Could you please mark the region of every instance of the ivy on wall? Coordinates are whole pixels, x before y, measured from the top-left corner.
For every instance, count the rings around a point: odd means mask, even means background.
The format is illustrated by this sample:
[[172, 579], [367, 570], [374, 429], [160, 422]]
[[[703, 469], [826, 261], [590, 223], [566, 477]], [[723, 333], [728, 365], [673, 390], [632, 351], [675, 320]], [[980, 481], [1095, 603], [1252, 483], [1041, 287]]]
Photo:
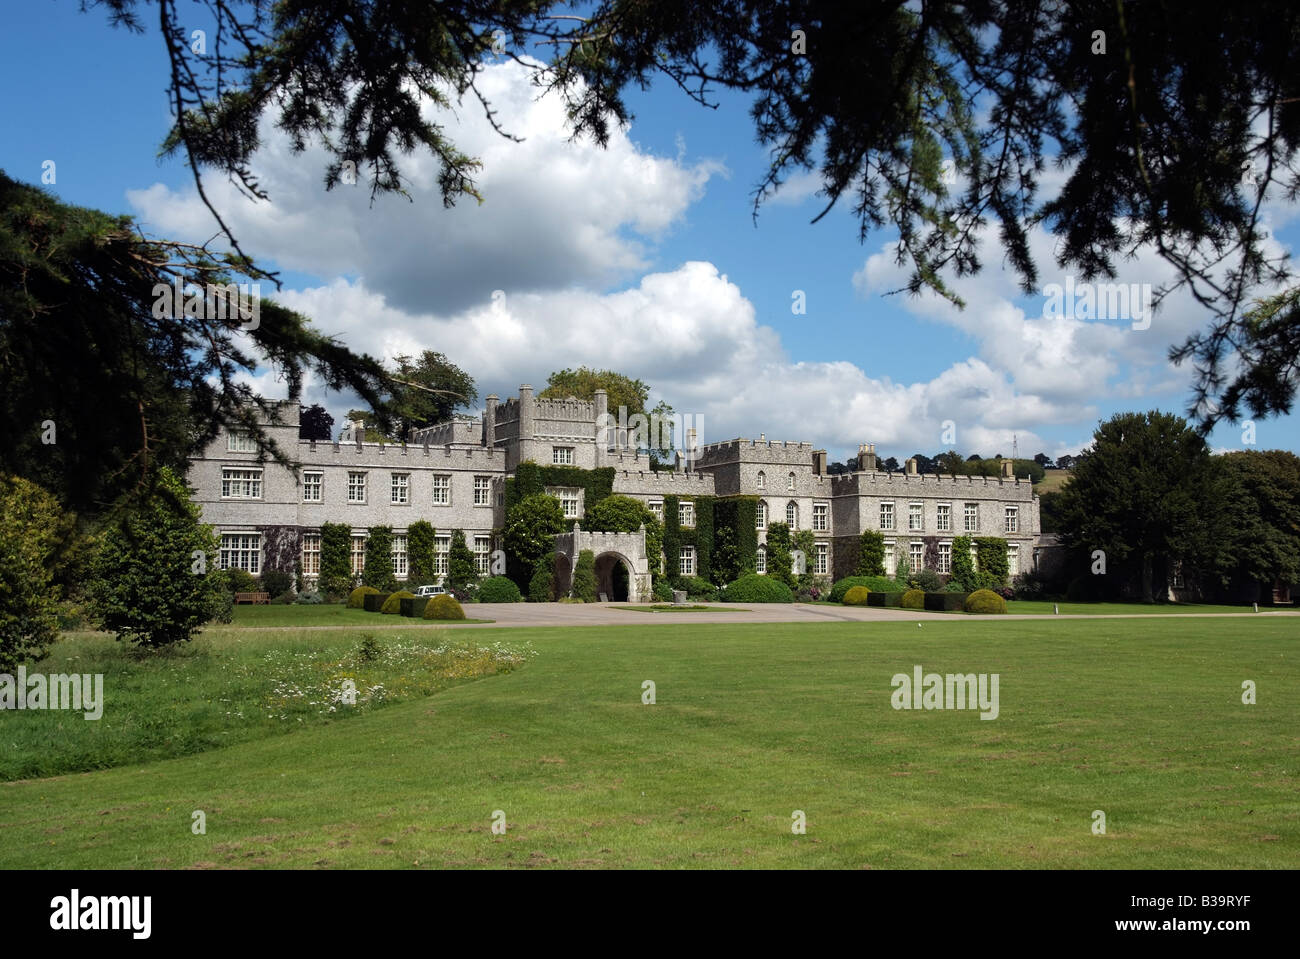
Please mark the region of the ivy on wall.
[[675, 583], [680, 577], [680, 550], [683, 545], [683, 531], [680, 525], [679, 500], [676, 495], [666, 495], [663, 500], [664, 508], [664, 526], [663, 545], [665, 578], [671, 583]]
[[262, 535], [263, 560], [262, 569], [279, 571], [293, 575], [299, 572], [302, 544], [302, 528], [295, 525], [270, 525], [258, 527]]
[[[711, 496], [680, 497], [667, 494], [664, 498], [664, 530], [663, 547], [666, 579], [675, 584], [680, 578], [680, 551], [683, 547], [694, 546], [696, 555], [696, 577], [707, 580], [711, 580], [712, 562], [716, 525], [715, 510], [716, 498]], [[683, 500], [694, 505], [695, 526], [683, 528], [680, 523], [680, 504]]]
[[992, 580], [995, 586], [1005, 585], [1009, 572], [1007, 540], [997, 537], [980, 537], [974, 539], [977, 553], [978, 570], [982, 578], [986, 576]]
[[714, 572], [714, 581], [720, 585], [733, 582], [741, 576], [755, 572], [758, 541], [756, 525], [759, 498], [755, 496], [730, 496], [716, 498], [713, 503], [713, 534], [715, 542], [719, 539], [719, 531], [724, 529], [728, 532], [722, 538], [728, 542], [727, 555], [718, 558], [724, 562]]
[[953, 554], [951, 580], [956, 580], [966, 591], [971, 591], [977, 588], [975, 570], [970, 554], [972, 543], [971, 537], [963, 535], [954, 538], [952, 546]]
[[320, 577], [319, 582], [327, 593], [344, 593], [351, 587], [353, 580], [350, 555], [351, 541], [351, 527], [346, 524], [323, 523], [320, 529], [321, 542]]
[[435, 545], [436, 529], [428, 521], [418, 520], [408, 525], [408, 581], [416, 585], [429, 585], [435, 582]]
[[885, 550], [884, 536], [880, 531], [868, 530], [861, 534], [858, 545], [859, 549], [856, 575], [863, 576], [885, 576], [884, 564]]
[[921, 539], [924, 545], [923, 560], [923, 568], [933, 571], [937, 571], [939, 563], [939, 537], [935, 536], [926, 536]]
[[[544, 494], [548, 487], [581, 488], [584, 492], [584, 508], [589, 509], [612, 494], [615, 472], [613, 466], [589, 470], [573, 466], [541, 465], [531, 461], [518, 464], [514, 477], [505, 481], [505, 511], [508, 518], [514, 505], [530, 495]], [[570, 530], [578, 519], [570, 518], [565, 521]]]

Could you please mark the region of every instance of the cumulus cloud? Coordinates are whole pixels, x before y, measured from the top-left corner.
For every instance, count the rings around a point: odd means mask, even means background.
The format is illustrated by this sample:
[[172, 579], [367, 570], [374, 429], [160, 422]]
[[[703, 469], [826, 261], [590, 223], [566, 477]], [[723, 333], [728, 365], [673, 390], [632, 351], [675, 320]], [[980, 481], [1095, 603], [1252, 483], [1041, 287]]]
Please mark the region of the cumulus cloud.
[[[379, 198], [372, 208], [362, 169], [358, 184], [324, 191], [323, 180], [327, 159], [319, 148], [293, 155], [287, 137], [266, 119], [254, 170], [272, 200], [256, 204], [240, 196], [230, 184], [210, 176], [209, 193], [245, 249], [288, 268], [322, 276], [365, 276], [367, 285], [400, 310], [452, 313], [487, 298], [494, 289], [528, 290], [619, 282], [648, 267], [649, 244], [669, 233], [721, 166], [717, 162], [655, 157], [643, 151], [622, 131], [614, 131], [606, 148], [567, 139], [562, 103], [555, 96], [537, 96], [522, 65], [510, 63], [486, 67], [479, 84], [507, 132], [524, 139], [519, 143], [502, 138], [468, 102], [457, 114], [425, 112], [444, 126], [461, 149], [484, 162], [476, 182], [485, 202], [462, 198], [455, 207], [445, 210], [438, 195], [434, 159], [420, 152], [401, 159], [412, 201], [396, 195]], [[176, 192], [157, 184], [128, 194], [128, 200], [149, 224], [173, 236], [207, 238], [213, 231], [211, 217], [192, 189]]]

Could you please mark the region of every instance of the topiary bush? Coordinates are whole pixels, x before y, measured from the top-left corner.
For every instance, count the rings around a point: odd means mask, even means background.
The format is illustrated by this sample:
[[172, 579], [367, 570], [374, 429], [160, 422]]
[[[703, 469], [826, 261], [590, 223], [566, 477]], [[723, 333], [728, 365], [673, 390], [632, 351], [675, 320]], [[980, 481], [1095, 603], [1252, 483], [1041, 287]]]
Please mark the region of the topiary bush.
[[347, 604], [347, 608], [364, 609], [364, 599], [366, 595], [378, 594], [378, 590], [369, 586], [361, 586], [351, 591], [348, 596]]
[[411, 599], [415, 598], [413, 593], [404, 590], [395, 592], [389, 595], [380, 608], [380, 614], [399, 615], [401, 610], [400, 603], [402, 599]]
[[391, 593], [387, 592], [377, 592], [363, 597], [363, 609], [368, 612], [379, 613]]
[[925, 596], [924, 609], [934, 611], [961, 611], [968, 594], [956, 592], [942, 591], [940, 592], [927, 592]]
[[524, 601], [522, 595], [517, 585], [509, 577], [498, 576], [485, 579], [479, 588], [478, 601], [482, 603], [515, 603]]
[[969, 594], [965, 602], [963, 608], [965, 612], [984, 614], [1003, 614], [1007, 613], [1006, 601], [996, 593], [990, 590], [982, 589]]
[[861, 606], [865, 606], [868, 602], [869, 591], [866, 586], [856, 585], [848, 589], [845, 593], [841, 601], [843, 605]]
[[900, 603], [900, 607], [920, 610], [925, 608], [925, 591], [921, 589], [909, 589], [903, 593]]
[[553, 594], [554, 564], [555, 560], [553, 554], [539, 561], [535, 571], [529, 583], [529, 590], [528, 601], [536, 603], [551, 602], [554, 598]]
[[794, 603], [794, 594], [787, 585], [769, 576], [758, 574], [749, 574], [726, 586], [721, 599], [726, 603]]
[[411, 618], [422, 618], [428, 603], [432, 597], [417, 597], [400, 600], [400, 616]]
[[445, 594], [439, 594], [430, 599], [423, 612], [423, 618], [441, 620], [457, 620], [466, 618], [462, 606], [452, 596]]
[[572, 582], [572, 595], [586, 603], [595, 603], [598, 598], [597, 582], [594, 570], [594, 553], [590, 550], [581, 550], [574, 571]]

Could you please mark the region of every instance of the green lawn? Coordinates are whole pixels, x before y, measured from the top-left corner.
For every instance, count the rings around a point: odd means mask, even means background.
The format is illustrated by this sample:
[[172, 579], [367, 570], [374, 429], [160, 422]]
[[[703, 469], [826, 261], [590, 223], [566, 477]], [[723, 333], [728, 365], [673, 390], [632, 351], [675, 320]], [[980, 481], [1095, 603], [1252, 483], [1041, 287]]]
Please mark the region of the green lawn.
[[1054, 605], [1059, 605], [1060, 615], [1171, 615], [1205, 613], [1221, 613], [1244, 614], [1253, 613], [1252, 607], [1241, 605], [1155, 604], [1108, 602], [1060, 602], [1056, 604], [1051, 601], [1012, 600], [1007, 602], [1008, 613], [1054, 615]]
[[[538, 653], [520, 668], [337, 722], [181, 758], [85, 774], [0, 785], [0, 865], [8, 867], [583, 867], [1294, 868], [1300, 860], [1300, 691], [1294, 621], [1260, 616], [1254, 619], [1041, 621], [943, 620], [917, 623], [708, 624], [508, 630], [499, 637], [513, 645], [531, 642]], [[1000, 716], [985, 722], [973, 711], [892, 710], [890, 677], [918, 664], [928, 671], [1000, 674]], [[280, 646], [282, 634], [244, 633], [230, 641]], [[1241, 704], [1242, 680], [1258, 684], [1258, 706]], [[207, 814], [207, 835], [190, 834], [194, 809]], [[498, 837], [489, 828], [495, 810], [503, 811], [509, 831]], [[807, 813], [807, 835], [790, 833], [794, 810]], [[191, 717], [183, 695], [172, 726], [183, 729]], [[1093, 810], [1107, 814], [1107, 834], [1092, 834]], [[645, 680], [656, 683], [656, 705], [641, 703]]]
[[[1251, 614], [1253, 607], [1240, 605], [1157, 604], [1111, 602], [1084, 602], [1009, 600], [1007, 604], [1009, 614], [1034, 615], [1054, 615], [1054, 605], [1059, 605], [1060, 615], [1171, 615], [1203, 613]], [[843, 604], [828, 601], [815, 601], [805, 605], [820, 605], [839, 606]], [[947, 611], [960, 616], [965, 615], [961, 610]], [[897, 610], [901, 607], [882, 607]], [[1286, 611], [1292, 607], [1278, 607]]]
[[[323, 604], [315, 605], [301, 604], [269, 605], [240, 605], [235, 607], [233, 625], [243, 627], [318, 626], [354, 625], [375, 628], [422, 626], [444, 626], [494, 622], [490, 619], [429, 620], [367, 612], [363, 610], [349, 608], [342, 604]], [[475, 604], [466, 604], [467, 617], [475, 611]]]

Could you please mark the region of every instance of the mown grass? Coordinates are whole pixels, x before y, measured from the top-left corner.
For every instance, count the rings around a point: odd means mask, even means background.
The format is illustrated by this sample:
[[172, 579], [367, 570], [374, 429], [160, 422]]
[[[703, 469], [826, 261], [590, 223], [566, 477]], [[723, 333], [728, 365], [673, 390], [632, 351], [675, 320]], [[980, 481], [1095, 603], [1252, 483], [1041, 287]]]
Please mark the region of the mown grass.
[[[0, 711], [0, 780], [48, 776], [186, 755], [357, 717], [379, 707], [421, 698], [455, 684], [520, 666], [528, 650], [510, 651], [504, 643], [461, 643], [446, 629], [377, 632], [371, 654], [359, 647], [363, 633], [280, 630], [272, 632], [210, 628], [190, 643], [158, 651], [142, 651], [96, 633], [63, 638], [44, 661], [28, 665], [28, 672], [102, 674], [104, 707], [101, 719], [86, 720], [84, 712], [23, 710]], [[346, 680], [352, 682], [354, 704], [343, 702]]]
[[1153, 604], [1109, 602], [1065, 602], [1018, 600], [1007, 601], [1008, 613], [1043, 615], [1053, 615], [1058, 604], [1060, 615], [1166, 615], [1223, 613], [1240, 614], [1253, 612], [1251, 606], [1202, 604], [1181, 604], [1175, 603]]
[[[183, 758], [99, 772], [0, 785], [0, 864], [15, 867], [566, 867], [1295, 868], [1300, 847], [1300, 692], [1294, 620], [1261, 616], [1252, 619], [992, 620], [802, 624], [681, 624], [507, 631], [509, 643], [533, 642], [540, 654], [521, 669], [329, 724]], [[1001, 715], [985, 722], [973, 711], [895, 711], [890, 677], [917, 664], [936, 672], [998, 672]], [[1257, 683], [1258, 705], [1241, 703], [1244, 680]], [[807, 813], [807, 835], [791, 834], [793, 811]], [[194, 810], [207, 814], [206, 835], [190, 832]], [[1108, 817], [1105, 836], [1092, 833], [1094, 809]], [[641, 703], [645, 680], [656, 683], [656, 704]], [[506, 816], [506, 835], [490, 831], [497, 809]]]
[[[342, 604], [289, 604], [285, 605], [241, 605], [234, 607], [233, 627], [264, 628], [288, 626], [354, 626], [378, 628], [407, 627], [434, 627], [495, 622], [490, 619], [436, 620], [370, 612], [349, 608]], [[475, 604], [467, 604], [466, 611], [467, 617], [475, 611]]]

